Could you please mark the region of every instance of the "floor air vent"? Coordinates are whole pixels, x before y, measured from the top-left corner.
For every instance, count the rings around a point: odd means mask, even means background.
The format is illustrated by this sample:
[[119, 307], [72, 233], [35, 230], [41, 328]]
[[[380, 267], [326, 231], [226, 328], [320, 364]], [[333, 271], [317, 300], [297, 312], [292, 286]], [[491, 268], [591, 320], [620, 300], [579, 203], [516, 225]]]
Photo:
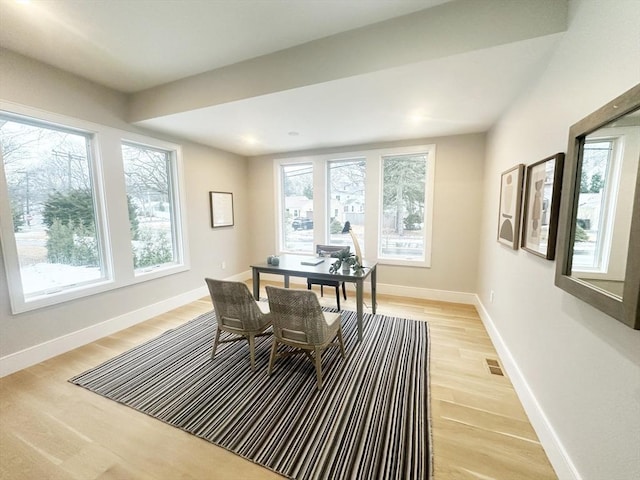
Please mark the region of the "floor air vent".
[[486, 363], [491, 374], [495, 375], [504, 376], [504, 374], [500, 365], [498, 361], [494, 359], [487, 359], [489, 358], [485, 359]]

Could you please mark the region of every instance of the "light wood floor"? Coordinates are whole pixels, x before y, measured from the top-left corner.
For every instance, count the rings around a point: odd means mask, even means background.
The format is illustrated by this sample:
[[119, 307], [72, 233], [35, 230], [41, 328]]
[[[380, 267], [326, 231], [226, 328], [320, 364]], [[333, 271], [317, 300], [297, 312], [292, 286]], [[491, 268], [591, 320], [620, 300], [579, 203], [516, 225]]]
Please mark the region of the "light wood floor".
[[[6, 377], [0, 380], [0, 479], [79, 479], [183, 479], [281, 479], [276, 474], [182, 431], [66, 382], [69, 378], [113, 356], [211, 309], [210, 299], [205, 298], [93, 343]], [[463, 479], [538, 480], [557, 479], [508, 378], [490, 373], [485, 359], [498, 359], [496, 352], [473, 306], [378, 295], [378, 313], [427, 321], [430, 325], [431, 357], [430, 370], [435, 480]], [[321, 302], [334, 307], [335, 297], [329, 288]], [[355, 310], [354, 293], [350, 293], [342, 308]]]

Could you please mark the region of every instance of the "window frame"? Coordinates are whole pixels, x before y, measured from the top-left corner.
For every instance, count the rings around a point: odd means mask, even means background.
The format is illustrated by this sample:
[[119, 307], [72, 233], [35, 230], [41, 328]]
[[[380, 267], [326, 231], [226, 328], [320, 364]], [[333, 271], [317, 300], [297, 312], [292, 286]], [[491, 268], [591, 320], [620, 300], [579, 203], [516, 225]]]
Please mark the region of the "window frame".
[[[68, 130], [90, 135], [91, 163], [90, 171], [96, 212], [96, 229], [104, 273], [104, 279], [88, 284], [80, 284], [29, 298], [25, 298], [21, 275], [3, 159], [0, 151], [0, 239], [12, 314], [18, 314], [87, 297], [97, 294], [185, 271], [190, 269], [187, 236], [187, 231], [181, 146], [153, 138], [74, 118], [6, 101], [0, 100], [0, 113], [18, 121]], [[175, 158], [173, 164], [175, 179], [177, 245], [180, 253], [178, 263], [139, 275], [134, 274], [133, 253], [130, 247], [130, 234], [121, 146], [122, 141], [172, 151]], [[103, 168], [108, 158], [109, 170]]]
[[594, 250], [593, 261], [590, 265], [580, 265], [573, 264], [572, 270], [581, 274], [581, 278], [596, 280], [611, 280], [617, 278], [615, 274], [611, 278], [610, 265], [612, 250], [613, 238], [615, 227], [618, 195], [621, 179], [621, 169], [625, 147], [625, 135], [612, 128], [608, 133], [595, 137], [590, 137], [584, 141], [585, 149], [587, 144], [610, 143], [610, 151], [606, 171], [606, 180], [600, 203], [601, 210], [599, 214], [598, 237]]
[[[148, 138], [138, 138], [143, 141], [131, 140], [132, 136], [127, 136], [127, 138], [121, 138], [120, 146], [127, 145], [131, 147], [145, 148], [165, 153], [167, 154], [170, 165], [168, 169], [168, 178], [169, 196], [171, 199], [172, 237], [174, 261], [154, 266], [137, 269], [134, 266], [134, 276], [137, 278], [150, 278], [151, 275], [157, 272], [164, 272], [184, 263], [185, 250], [184, 233], [184, 229], [179, 227], [183, 224], [182, 220], [183, 210], [179, 207], [185, 203], [180, 200], [180, 192], [185, 190], [183, 188], [179, 188], [181, 175], [179, 173], [179, 164], [178, 160], [180, 147], [166, 142], [155, 141], [152, 145], [148, 142]], [[133, 260], [133, 248], [132, 250], [132, 262]], [[122, 162], [125, 161], [121, 156]], [[151, 278], [158, 278], [154, 276]]]
[[[316, 199], [315, 176], [317, 170], [315, 164], [308, 158], [297, 159], [294, 161], [276, 161], [274, 164], [276, 183], [275, 193], [276, 199], [276, 218], [277, 224], [276, 229], [276, 242], [278, 253], [287, 253], [299, 255], [312, 255], [314, 250], [315, 239], [317, 223], [317, 217], [315, 214]], [[311, 169], [312, 182], [314, 193], [313, 206], [314, 204], [314, 215], [312, 219], [314, 223], [314, 239], [308, 252], [293, 251], [285, 249], [285, 242], [286, 238], [285, 231], [286, 226], [284, 221], [286, 216], [285, 200], [284, 193], [284, 168], [293, 165], [308, 165]], [[302, 212], [298, 212], [293, 218], [300, 216]]]
[[[282, 232], [283, 206], [281, 202], [282, 194], [282, 179], [279, 173], [284, 165], [313, 163], [314, 207], [314, 244], [326, 244], [329, 240], [329, 228], [330, 200], [327, 169], [329, 162], [359, 158], [364, 158], [366, 166], [365, 191], [365, 229], [363, 255], [366, 260], [381, 264], [430, 268], [432, 252], [433, 214], [436, 156], [436, 144], [423, 144], [413, 146], [360, 150], [351, 150], [347, 149], [329, 154], [308, 155], [297, 157], [274, 158], [275, 199], [274, 204], [276, 212], [276, 244], [279, 253], [289, 253], [282, 249]], [[392, 155], [415, 154], [422, 153], [427, 155], [427, 164], [425, 188], [424, 245], [425, 245], [424, 260], [413, 260], [386, 258], [380, 258], [379, 254], [381, 213], [382, 207], [382, 157]]]
[[[332, 215], [331, 180], [331, 166], [336, 164], [363, 161], [365, 164], [365, 177], [363, 194], [365, 206], [367, 201], [367, 158], [363, 156], [353, 156], [355, 157], [341, 155], [337, 156], [334, 155], [324, 160], [326, 191], [326, 206], [324, 214], [325, 218], [326, 226], [323, 244], [332, 245], [341, 245], [331, 243], [331, 219]], [[352, 204], [350, 209], [348, 204], [344, 203], [341, 214], [354, 213]], [[363, 252], [363, 257], [366, 256], [366, 245], [364, 238], [360, 238], [359, 243], [362, 243], [361, 248]], [[336, 196], [337, 201], [342, 203], [342, 194]], [[351, 237], [346, 237], [347, 244], [352, 245]], [[363, 237], [367, 236], [366, 220]], [[364, 213], [364, 211], [360, 211], [356, 213]]]
[[[433, 223], [433, 204], [435, 180], [435, 145], [422, 145], [409, 147], [378, 150], [379, 159], [378, 214], [377, 236], [378, 240], [376, 255], [378, 263], [391, 265], [420, 267], [431, 268]], [[383, 187], [384, 158], [409, 155], [415, 156], [422, 154], [426, 155], [424, 209], [423, 228], [423, 242], [424, 246], [422, 258], [417, 259], [390, 257], [383, 256], [381, 250], [381, 241], [384, 210], [383, 205]]]

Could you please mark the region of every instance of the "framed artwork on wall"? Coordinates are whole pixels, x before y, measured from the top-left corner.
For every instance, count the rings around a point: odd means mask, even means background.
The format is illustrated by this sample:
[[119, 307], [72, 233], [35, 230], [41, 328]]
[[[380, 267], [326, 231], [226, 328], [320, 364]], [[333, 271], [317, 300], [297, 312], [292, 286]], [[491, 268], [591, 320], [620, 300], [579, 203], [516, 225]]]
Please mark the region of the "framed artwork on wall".
[[552, 261], [555, 257], [555, 250], [558, 221], [564, 159], [564, 153], [558, 153], [526, 167], [526, 173], [522, 233], [521, 246], [527, 251]]
[[519, 230], [523, 180], [524, 164], [519, 164], [501, 174], [501, 181], [499, 211], [498, 232], [498, 241], [516, 250], [519, 244]]
[[210, 191], [210, 204], [211, 224], [212, 228], [234, 226], [233, 201], [233, 194], [229, 192], [220, 192]]

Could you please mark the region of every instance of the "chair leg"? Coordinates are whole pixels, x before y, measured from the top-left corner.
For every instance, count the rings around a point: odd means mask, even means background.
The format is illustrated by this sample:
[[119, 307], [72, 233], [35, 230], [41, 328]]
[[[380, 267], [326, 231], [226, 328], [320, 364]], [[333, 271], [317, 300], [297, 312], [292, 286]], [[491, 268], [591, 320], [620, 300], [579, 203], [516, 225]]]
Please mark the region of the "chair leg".
[[250, 362], [252, 371], [255, 372], [255, 338], [253, 334], [249, 334], [248, 338], [250, 353]]
[[336, 294], [337, 308], [339, 312], [340, 310], [340, 297], [339, 286], [340, 285], [336, 286]]
[[347, 299], [346, 291], [345, 282], [342, 282], [342, 288], [344, 299], [344, 300], [348, 300]]
[[271, 375], [274, 366], [277, 353], [277, 339], [273, 338], [268, 369], [268, 375]]
[[213, 347], [211, 357], [212, 361], [214, 359], [218, 344], [219, 344], [219, 339], [221, 332], [220, 328], [218, 327], [216, 331], [216, 333]]
[[319, 391], [322, 390], [323, 382], [322, 374], [321, 359], [321, 350], [316, 347], [315, 350], [315, 364], [317, 380], [317, 388]]
[[346, 358], [346, 354], [344, 344], [341, 326], [338, 329], [337, 335], [341, 352], [343, 359]]
[[321, 297], [323, 297], [323, 285], [322, 284], [320, 285], [321, 289]]

